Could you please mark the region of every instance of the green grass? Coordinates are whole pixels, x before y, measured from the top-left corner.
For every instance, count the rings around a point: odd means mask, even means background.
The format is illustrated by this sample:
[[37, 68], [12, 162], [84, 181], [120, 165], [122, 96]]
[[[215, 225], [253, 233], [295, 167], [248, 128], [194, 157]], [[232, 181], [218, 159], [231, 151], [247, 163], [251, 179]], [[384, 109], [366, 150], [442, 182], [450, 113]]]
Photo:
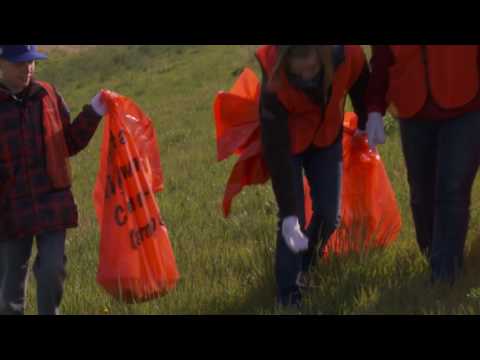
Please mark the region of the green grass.
[[[69, 276], [67, 280], [62, 310], [66, 314], [274, 314], [285, 313], [274, 307], [274, 285], [273, 264], [275, 244], [276, 206], [269, 186], [249, 188], [235, 200], [231, 218], [223, 219], [220, 208], [224, 187], [235, 159], [217, 164], [212, 109], [213, 98], [218, 90], [228, 90], [243, 67], [250, 66], [257, 70], [251, 46], [106, 46], [80, 53], [51, 52], [49, 61], [38, 64], [38, 77], [55, 84], [69, 104], [74, 115], [103, 87], [131, 97], [153, 118], [157, 130], [165, 179], [165, 191], [158, 196], [160, 208], [169, 230], [181, 276], [177, 289], [163, 298], [142, 305], [124, 305], [110, 298], [95, 282], [98, 259], [99, 228], [96, 221], [91, 194], [99, 164], [99, 152], [102, 129], [98, 131], [88, 148], [73, 160], [74, 192], [80, 211], [80, 227], [69, 232], [67, 248]], [[398, 199], [404, 223], [399, 239], [392, 247], [364, 254], [335, 258], [319, 265], [313, 275], [315, 287], [306, 299], [305, 314], [472, 314], [480, 312], [480, 250], [476, 238], [479, 228], [479, 186], [475, 185], [472, 209], [472, 219], [467, 247], [467, 273], [453, 289], [427, 286], [428, 268], [417, 250], [408, 202], [409, 194], [397, 128], [394, 122], [389, 121], [389, 140], [381, 152]], [[27, 313], [36, 313], [34, 280], [29, 280]]]

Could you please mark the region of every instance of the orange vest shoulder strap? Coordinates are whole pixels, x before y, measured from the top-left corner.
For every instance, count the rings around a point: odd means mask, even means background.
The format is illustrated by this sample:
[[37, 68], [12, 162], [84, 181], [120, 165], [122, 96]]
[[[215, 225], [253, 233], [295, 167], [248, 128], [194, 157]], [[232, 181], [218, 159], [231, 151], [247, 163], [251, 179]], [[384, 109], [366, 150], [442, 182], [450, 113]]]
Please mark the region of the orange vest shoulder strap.
[[349, 79], [347, 84], [348, 90], [353, 86], [358, 79], [362, 72], [366, 64], [366, 57], [364, 52], [360, 45], [345, 45], [345, 53], [346, 61], [350, 69], [349, 74], [350, 74]]
[[53, 86], [46, 82], [40, 81], [37, 80], [36, 82], [46, 91], [49, 99], [51, 101], [57, 111], [59, 109], [58, 104], [56, 92]]

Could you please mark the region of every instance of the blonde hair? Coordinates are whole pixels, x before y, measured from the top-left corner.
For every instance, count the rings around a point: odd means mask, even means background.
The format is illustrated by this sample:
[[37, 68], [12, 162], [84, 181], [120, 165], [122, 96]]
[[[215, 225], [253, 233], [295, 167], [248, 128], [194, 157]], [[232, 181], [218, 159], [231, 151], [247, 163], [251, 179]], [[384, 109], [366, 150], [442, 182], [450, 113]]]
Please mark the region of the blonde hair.
[[292, 59], [304, 57], [314, 51], [316, 52], [319, 60], [320, 61], [321, 71], [323, 71], [323, 93], [327, 94], [333, 83], [334, 71], [333, 51], [332, 46], [328, 45], [277, 45], [278, 49], [278, 58], [273, 71], [271, 81], [276, 82], [278, 81], [282, 70], [285, 69], [288, 64]]

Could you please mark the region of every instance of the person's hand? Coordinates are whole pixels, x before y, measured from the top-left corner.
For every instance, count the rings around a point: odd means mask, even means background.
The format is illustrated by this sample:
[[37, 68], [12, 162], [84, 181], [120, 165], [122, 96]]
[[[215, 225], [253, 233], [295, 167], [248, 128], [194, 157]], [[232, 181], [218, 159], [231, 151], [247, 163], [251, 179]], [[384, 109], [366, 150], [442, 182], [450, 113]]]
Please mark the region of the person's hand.
[[284, 240], [286, 244], [293, 253], [297, 254], [301, 252], [307, 251], [309, 247], [309, 240], [303, 233], [300, 227], [299, 220], [297, 216], [292, 216], [284, 219], [282, 226], [282, 233]]
[[368, 119], [367, 126], [366, 126], [368, 138], [369, 145], [372, 150], [375, 150], [377, 146], [381, 144], [385, 144], [386, 137], [385, 134], [385, 129], [384, 120], [382, 114], [377, 112], [369, 113]]
[[104, 116], [107, 111], [106, 107], [103, 101], [101, 96], [102, 92], [100, 91], [91, 101], [91, 105], [94, 111], [100, 116]]
[[365, 130], [356, 129], [354, 133], [354, 137], [362, 137], [367, 135], [367, 131]]

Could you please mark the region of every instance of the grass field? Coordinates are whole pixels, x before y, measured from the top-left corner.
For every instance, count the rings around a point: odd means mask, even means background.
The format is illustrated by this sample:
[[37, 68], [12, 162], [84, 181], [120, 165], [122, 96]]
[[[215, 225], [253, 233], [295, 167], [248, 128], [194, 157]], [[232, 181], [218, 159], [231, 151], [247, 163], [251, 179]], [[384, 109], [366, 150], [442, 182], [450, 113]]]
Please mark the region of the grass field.
[[[110, 298], [95, 282], [98, 259], [99, 228], [96, 221], [91, 194], [98, 169], [101, 127], [87, 149], [73, 160], [74, 191], [80, 211], [80, 227], [68, 233], [68, 276], [62, 310], [66, 314], [283, 314], [274, 305], [273, 259], [275, 242], [276, 206], [269, 186], [250, 188], [235, 200], [231, 218], [223, 219], [220, 208], [225, 184], [234, 160], [217, 164], [212, 109], [213, 98], [218, 90], [228, 90], [242, 69], [247, 65], [258, 71], [251, 46], [125, 46], [98, 46], [84, 51], [50, 50], [50, 60], [38, 64], [38, 77], [56, 85], [70, 106], [73, 116], [102, 88], [107, 88], [133, 98], [153, 119], [158, 135], [165, 178], [165, 191], [157, 197], [168, 228], [182, 278], [175, 291], [163, 298], [142, 305], [124, 305]], [[480, 252], [478, 238], [480, 193], [477, 181], [472, 202], [472, 218], [467, 246], [467, 272], [454, 288], [427, 287], [428, 267], [417, 250], [408, 202], [409, 194], [396, 123], [389, 122], [389, 141], [380, 150], [399, 202], [404, 224], [397, 242], [390, 248], [369, 253], [336, 258], [319, 266], [314, 275], [316, 286], [306, 301], [303, 314], [475, 314], [480, 312]], [[27, 313], [36, 313], [33, 275], [30, 280]]]

